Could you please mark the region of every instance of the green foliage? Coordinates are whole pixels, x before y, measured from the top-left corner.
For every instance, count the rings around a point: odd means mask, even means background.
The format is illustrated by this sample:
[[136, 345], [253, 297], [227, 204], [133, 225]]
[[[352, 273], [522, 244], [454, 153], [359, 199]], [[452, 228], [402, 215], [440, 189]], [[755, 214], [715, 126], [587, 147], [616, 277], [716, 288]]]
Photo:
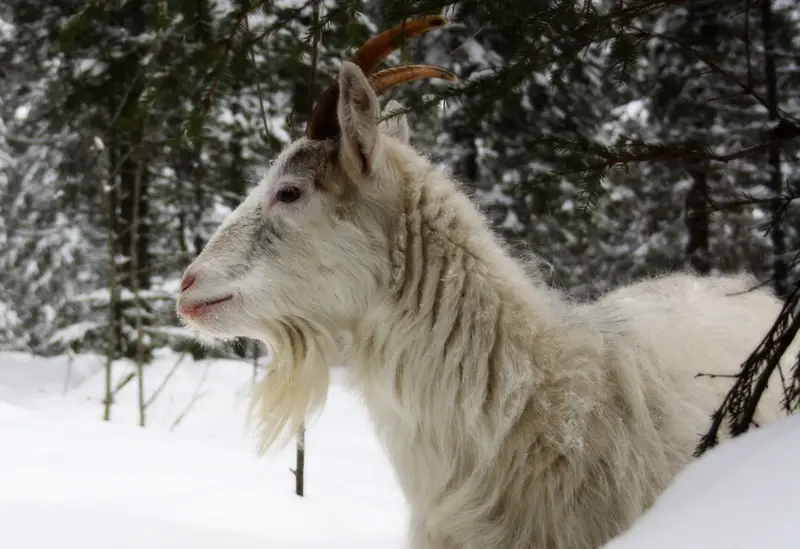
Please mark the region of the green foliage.
[[[107, 285], [106, 231], [112, 230], [120, 247], [119, 269], [124, 285], [132, 278], [129, 243], [133, 173], [144, 172], [146, 205], [142, 232], [147, 242], [141, 260], [149, 323], [174, 325], [170, 301], [179, 272], [205, 242], [227, 209], [233, 208], [291, 136], [287, 118], [300, 129], [310, 109], [309, 100], [330, 83], [343, 60], [376, 31], [418, 14], [443, 13], [452, 24], [404, 44], [387, 63], [433, 63], [454, 71], [461, 80], [456, 84], [422, 80], [392, 91], [410, 117], [414, 143], [461, 179], [508, 240], [536, 253], [551, 267], [552, 281], [585, 298], [627, 280], [686, 265], [686, 195], [698, 167], [707, 177], [715, 211], [710, 217], [710, 252], [716, 270], [746, 269], [768, 277], [770, 244], [761, 228], [769, 209], [750, 196], [763, 192], [768, 171], [764, 146], [772, 138], [765, 115], [759, 4], [738, 0], [696, 0], [690, 3], [661, 0], [461, 0], [326, 0], [315, 25], [310, 2], [235, 0], [94, 2], [11, 0], [0, 10], [16, 27], [14, 39], [0, 40], [0, 65], [5, 72], [0, 130], [19, 137], [11, 152], [16, 160], [0, 197], [1, 214], [15, 221], [2, 228], [14, 250], [0, 259], [15, 296], [23, 296], [33, 260], [44, 256], [34, 292], [39, 307], [14, 296], [15, 313], [26, 328], [47, 325], [42, 334], [52, 333], [79, 318], [105, 323], [105, 302], [85, 299]], [[775, 38], [779, 48], [781, 131], [798, 127], [800, 72], [792, 70], [799, 37], [797, 8], [776, 7]], [[782, 140], [787, 204], [797, 195], [797, 149]], [[785, 219], [790, 248], [796, 247], [796, 210], [790, 205]], [[311, 54], [315, 36], [321, 37], [318, 74], [311, 86]], [[35, 236], [52, 227], [74, 227], [74, 242], [61, 230], [46, 240]], [[107, 212], [98, 188], [107, 183], [113, 211]], [[56, 315], [42, 314], [42, 303], [55, 303]], [[130, 329], [129, 315], [121, 310], [120, 319]], [[739, 206], [723, 209], [736, 196]], [[14, 117], [20, 107], [28, 117]]]

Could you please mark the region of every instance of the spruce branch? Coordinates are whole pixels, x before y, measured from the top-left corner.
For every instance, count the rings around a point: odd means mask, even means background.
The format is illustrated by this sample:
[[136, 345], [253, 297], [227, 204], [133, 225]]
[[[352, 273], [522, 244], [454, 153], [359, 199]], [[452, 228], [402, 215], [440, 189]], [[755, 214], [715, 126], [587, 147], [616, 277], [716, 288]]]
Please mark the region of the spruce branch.
[[221, 80], [224, 69], [227, 65], [228, 59], [233, 48], [235, 38], [250, 12], [248, 4], [246, 0], [242, 5], [240, 12], [230, 32], [229, 32], [224, 45], [222, 55], [216, 67], [215, 74], [210, 87], [202, 100], [202, 104], [200, 117], [204, 118], [210, 110], [213, 98]]
[[[753, 423], [757, 407], [774, 371], [780, 368], [780, 362], [800, 329], [800, 285], [796, 285], [784, 303], [782, 310], [771, 328], [759, 345], [743, 364], [733, 385], [718, 408], [712, 415], [712, 422], [707, 432], [703, 436], [693, 455], [698, 457], [719, 443], [719, 430], [727, 417], [731, 435], [736, 436], [746, 432]], [[784, 409], [788, 412], [796, 411], [798, 404], [797, 382], [798, 372], [796, 362], [793, 371], [793, 384], [789, 387], [784, 387]]]

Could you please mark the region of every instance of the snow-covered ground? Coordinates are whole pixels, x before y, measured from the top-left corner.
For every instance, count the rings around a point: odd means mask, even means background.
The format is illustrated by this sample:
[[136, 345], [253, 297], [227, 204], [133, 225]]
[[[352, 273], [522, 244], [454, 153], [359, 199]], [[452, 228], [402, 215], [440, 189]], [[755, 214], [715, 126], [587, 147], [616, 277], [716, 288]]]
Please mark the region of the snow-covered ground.
[[633, 528], [603, 548], [610, 549], [796, 549], [800, 546], [800, 415], [782, 419], [776, 423], [748, 433], [715, 449], [687, 468], [663, 494], [657, 502]]
[[[255, 442], [245, 429], [244, 421], [252, 371], [248, 364], [235, 361], [195, 361], [162, 352], [146, 373], [148, 396], [157, 393], [147, 410], [148, 429], [137, 428], [136, 383], [129, 383], [118, 393], [110, 424], [102, 422], [103, 375], [101, 357], [42, 359], [19, 353], [0, 353], [0, 549], [205, 549], [296, 548], [399, 549], [405, 546], [406, 507], [389, 465], [370, 428], [363, 407], [347, 389], [343, 373], [338, 371], [324, 413], [308, 427], [305, 499], [293, 495], [293, 445], [258, 459], [254, 454]], [[633, 529], [608, 545], [605, 549], [751, 549], [759, 545], [771, 549], [797, 548], [800, 529], [800, 417], [794, 417], [727, 444], [690, 467]], [[120, 366], [114, 383], [119, 383], [130, 371]]]
[[[168, 383], [149, 406], [146, 429], [137, 428], [136, 383], [131, 381], [118, 394], [110, 425], [102, 422], [103, 375], [101, 358], [79, 357], [70, 366], [66, 358], [42, 359], [19, 353], [0, 353], [0, 549], [218, 549], [346, 547], [350, 549], [401, 549], [405, 541], [406, 507], [389, 465], [371, 430], [362, 406], [345, 386], [339, 371], [323, 414], [309, 425], [307, 437], [305, 498], [294, 496], [294, 444], [257, 459], [254, 440], [245, 427], [247, 399], [252, 373], [251, 365], [234, 361], [193, 361], [188, 357], [178, 364]], [[151, 395], [180, 359], [177, 355], [161, 354], [144, 377]], [[128, 370], [120, 366], [116, 381], [123, 379]]]

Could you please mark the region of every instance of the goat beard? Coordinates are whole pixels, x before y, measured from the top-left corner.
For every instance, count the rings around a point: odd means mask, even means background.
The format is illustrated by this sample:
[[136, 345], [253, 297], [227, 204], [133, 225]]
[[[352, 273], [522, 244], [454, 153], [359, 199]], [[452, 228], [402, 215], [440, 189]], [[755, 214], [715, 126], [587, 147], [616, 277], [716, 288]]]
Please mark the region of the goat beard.
[[276, 321], [262, 327], [264, 339], [273, 349], [269, 373], [254, 386], [249, 416], [257, 422], [258, 450], [262, 455], [275, 446], [282, 446], [299, 432], [307, 418], [324, 406], [330, 382], [330, 368], [339, 353], [339, 346], [335, 337], [326, 330], [309, 322], [295, 318]]

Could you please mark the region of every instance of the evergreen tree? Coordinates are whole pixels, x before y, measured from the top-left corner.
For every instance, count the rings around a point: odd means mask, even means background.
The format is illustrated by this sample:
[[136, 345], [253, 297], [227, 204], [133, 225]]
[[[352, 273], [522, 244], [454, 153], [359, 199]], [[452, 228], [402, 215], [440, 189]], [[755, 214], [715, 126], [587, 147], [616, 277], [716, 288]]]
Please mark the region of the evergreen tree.
[[686, 267], [700, 272], [751, 271], [789, 297], [796, 285], [799, 101], [796, 61], [800, 38], [800, 9], [789, 0], [602, 0], [584, 3], [561, 0], [322, 0], [318, 2], [193, 0], [189, 2], [104, 2], [8, 0], [0, 9], [0, 268], [4, 269], [2, 314], [9, 319], [0, 328], [9, 345], [56, 353], [66, 346], [146, 359], [150, 350], [165, 345], [205, 353], [176, 328], [172, 302], [182, 270], [281, 149], [302, 130], [313, 99], [336, 75], [341, 62], [372, 33], [419, 14], [444, 13], [452, 24], [403, 45], [389, 60], [440, 64], [459, 75], [460, 85], [418, 82], [391, 93], [409, 108], [414, 143], [458, 176], [520, 256], [535, 252], [548, 281], [584, 298], [645, 275]]

